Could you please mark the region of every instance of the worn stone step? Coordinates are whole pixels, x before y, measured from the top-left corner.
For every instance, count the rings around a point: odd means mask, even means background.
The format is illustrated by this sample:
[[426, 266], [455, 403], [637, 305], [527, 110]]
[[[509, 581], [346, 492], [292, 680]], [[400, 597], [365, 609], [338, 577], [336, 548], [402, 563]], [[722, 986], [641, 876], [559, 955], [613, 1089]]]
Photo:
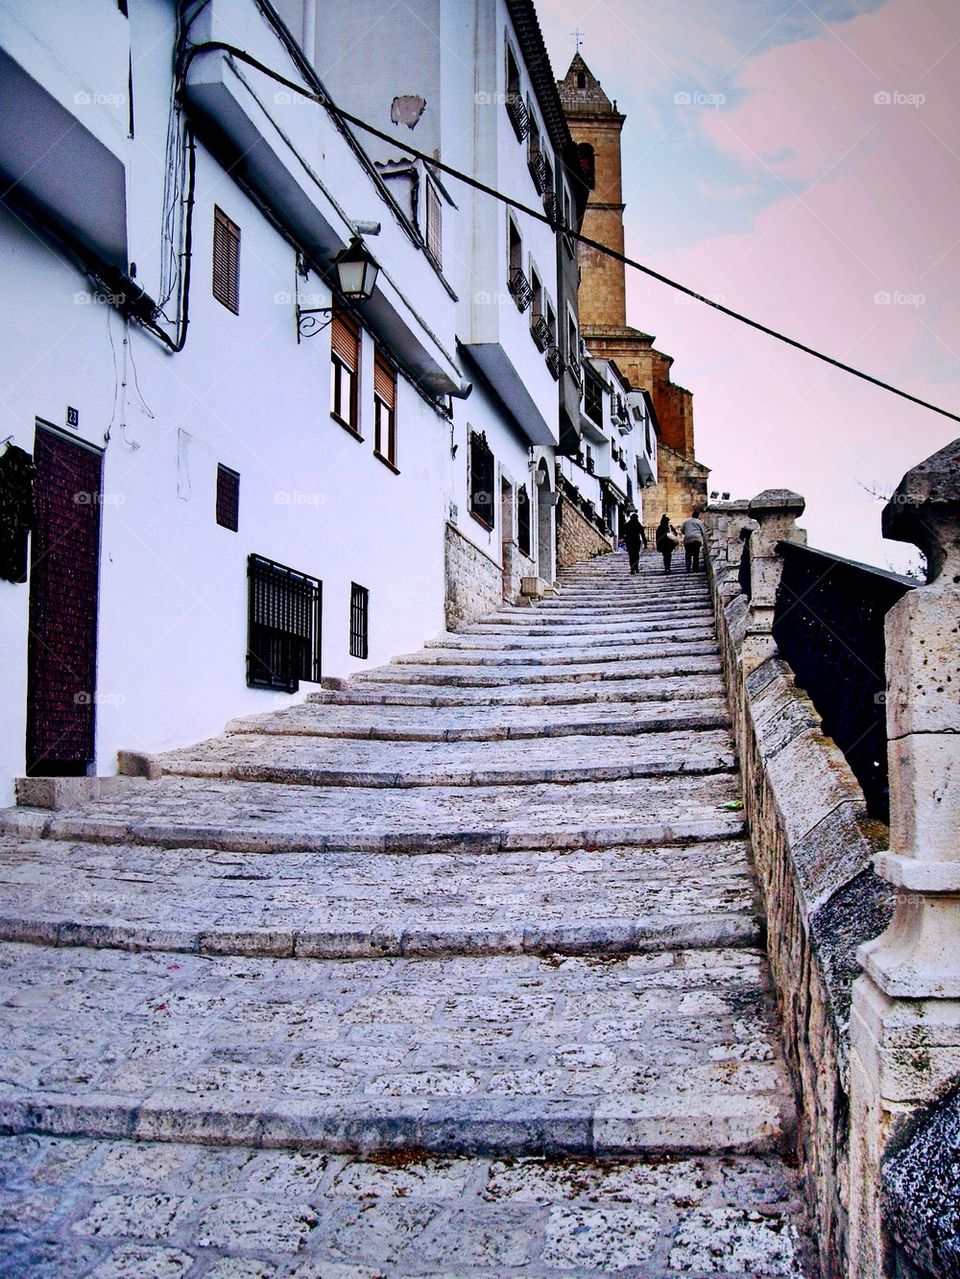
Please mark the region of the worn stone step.
[[390, 684], [435, 684], [462, 687], [482, 687], [508, 683], [513, 685], [558, 682], [595, 682], [607, 680], [624, 680], [650, 675], [669, 675], [681, 673], [712, 673], [720, 670], [720, 661], [716, 640], [688, 642], [668, 656], [656, 655], [606, 663], [595, 659], [578, 663], [545, 665], [501, 663], [487, 667], [480, 663], [443, 666], [427, 664], [377, 668], [351, 677], [357, 685]]
[[[716, 729], [693, 732], [656, 732], [629, 738], [598, 736], [570, 736], [511, 742], [394, 743], [286, 736], [265, 740], [263, 735], [231, 733], [181, 750], [141, 757], [143, 776], [178, 775], [317, 786], [381, 787], [460, 786], [594, 781], [732, 771], [736, 764], [729, 730]], [[129, 755], [124, 772], [133, 772]]]
[[7, 993], [1, 1012], [7, 1069], [0, 1085], [0, 1130], [109, 1138], [128, 1137], [364, 1153], [421, 1150], [452, 1154], [611, 1156], [626, 1153], [771, 1153], [792, 1141], [791, 1087], [779, 1055], [763, 954], [749, 950], [669, 951], [615, 958], [523, 956], [335, 961], [206, 957], [1, 944], [0, 957]]
[[428, 1275], [449, 1279], [525, 1275], [533, 1279], [593, 1279], [614, 1274], [652, 1279], [672, 1279], [679, 1273], [733, 1279], [762, 1275], [801, 1278], [806, 1250], [803, 1201], [797, 1174], [772, 1157], [589, 1161], [463, 1159], [424, 1155], [380, 1161], [318, 1152], [23, 1136], [0, 1139], [0, 1185], [11, 1223], [0, 1268], [12, 1279], [104, 1279], [165, 1279], [202, 1274], [210, 1279], [266, 1279], [283, 1274], [302, 1279], [400, 1279]]
[[548, 637], [543, 637], [539, 644], [497, 645], [471, 643], [431, 644], [414, 653], [398, 655], [392, 659], [391, 665], [432, 665], [533, 666], [597, 664], [615, 661], [641, 660], [660, 653], [682, 653], [700, 650], [705, 644], [717, 650], [716, 636], [711, 627], [706, 625], [653, 636], [631, 635], [604, 642], [579, 637], [569, 642], [559, 643]]
[[227, 733], [306, 736], [387, 741], [488, 741], [592, 735], [619, 736], [650, 732], [679, 732], [728, 727], [731, 722], [719, 680], [708, 696], [605, 704], [595, 707], [581, 703], [551, 705], [549, 711], [522, 706], [462, 706], [442, 707], [339, 705], [309, 701], [282, 710], [229, 721]]
[[625, 706], [653, 701], [690, 700], [716, 696], [722, 689], [720, 660], [705, 658], [702, 664], [708, 669], [677, 674], [652, 670], [634, 678], [584, 682], [571, 681], [536, 684], [515, 684], [466, 686], [453, 684], [444, 686], [359, 683], [347, 680], [335, 681], [338, 686], [308, 695], [306, 703], [344, 706], [489, 707], [550, 707], [592, 704], [604, 707], [619, 704]]
[[477, 633], [447, 632], [424, 644], [424, 649], [458, 649], [500, 651], [550, 649], [565, 651], [581, 646], [595, 648], [615, 648], [631, 643], [669, 643], [672, 637], [716, 635], [712, 615], [706, 614], [700, 618], [637, 624], [612, 631], [586, 632], [578, 628], [567, 634], [541, 628], [504, 628], [498, 632], [485, 631]]
[[548, 637], [574, 638], [615, 641], [625, 635], [698, 625], [714, 626], [713, 610], [698, 607], [669, 613], [643, 614], [631, 619], [620, 618], [595, 624], [587, 620], [557, 621], [543, 617], [531, 610], [517, 610], [509, 614], [491, 614], [477, 622], [461, 624], [456, 631], [446, 633], [459, 639], [480, 638], [494, 643], [501, 639], [515, 642], [523, 637], [532, 636], [543, 642]]
[[52, 812], [22, 808], [0, 812], [0, 832], [31, 837], [263, 852], [325, 851], [329, 849], [412, 852], [462, 849], [482, 852], [521, 848], [581, 848], [732, 838], [744, 830], [737, 780], [732, 773], [701, 776], [633, 779], [627, 781], [487, 787], [347, 788], [310, 787], [199, 778], [164, 777], [155, 782], [131, 778], [123, 796], [91, 802], [74, 811]]
[[41, 944], [268, 956], [346, 958], [386, 956], [521, 953], [620, 953], [652, 949], [757, 946], [762, 940], [746, 843], [735, 841], [667, 847], [503, 853], [496, 857], [469, 853], [396, 856], [384, 853], [324, 853], [263, 856], [202, 850], [6, 839], [0, 840], [0, 939]]

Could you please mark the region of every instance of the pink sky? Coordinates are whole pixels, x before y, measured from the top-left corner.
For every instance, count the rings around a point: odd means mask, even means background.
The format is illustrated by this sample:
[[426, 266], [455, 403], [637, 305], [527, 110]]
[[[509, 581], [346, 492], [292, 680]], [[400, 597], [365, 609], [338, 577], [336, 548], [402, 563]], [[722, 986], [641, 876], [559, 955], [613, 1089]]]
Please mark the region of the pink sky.
[[[554, 67], [562, 75], [573, 51], [572, 29], [584, 32], [583, 56], [628, 117], [623, 133], [627, 253], [732, 307], [939, 405], [960, 414], [960, 111], [955, 87], [960, 79], [960, 7], [955, 0], [847, 0], [845, 10], [873, 8], [841, 21], [823, 21], [836, 2], [731, 6], [724, 0], [613, 0], [603, 3], [539, 0]], [[635, 272], [628, 272], [628, 321], [657, 335], [659, 347], [675, 356], [674, 378], [694, 391], [698, 457], [713, 468], [711, 487], [747, 497], [766, 487], [790, 487], [805, 495], [811, 544], [877, 563], [902, 567], [909, 552], [879, 538], [880, 502], [868, 490], [889, 494], [905, 470], [960, 434], [960, 425], [870, 387], [692, 302]], [[694, 106], [674, 102], [677, 92], [693, 94]]]

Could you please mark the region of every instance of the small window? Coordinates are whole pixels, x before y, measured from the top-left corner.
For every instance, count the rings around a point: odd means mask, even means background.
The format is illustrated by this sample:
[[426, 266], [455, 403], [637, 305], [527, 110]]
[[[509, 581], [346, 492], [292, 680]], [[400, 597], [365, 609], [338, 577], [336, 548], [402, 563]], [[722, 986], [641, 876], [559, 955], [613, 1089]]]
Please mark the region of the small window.
[[377, 353], [374, 366], [375, 454], [395, 469], [397, 462], [396, 435], [396, 412], [397, 382], [395, 370], [381, 354]]
[[595, 169], [595, 152], [593, 146], [584, 142], [577, 145], [581, 169], [586, 184], [592, 191], [595, 187], [596, 176]]
[[239, 276], [240, 228], [225, 215], [220, 208], [215, 206], [214, 213], [213, 258], [212, 284], [214, 297], [224, 306], [235, 314], [239, 314]]
[[442, 267], [442, 217], [440, 197], [434, 184], [428, 180], [426, 184], [426, 239], [428, 253], [438, 267]]
[[238, 532], [240, 477], [237, 472], [219, 463], [217, 473], [216, 506], [216, 521], [218, 525], [234, 532]]
[[586, 88], [586, 75], [584, 70], [578, 71], [576, 76], [577, 88], [582, 90]]
[[248, 629], [247, 686], [296, 692], [301, 680], [319, 682], [321, 669], [322, 586], [321, 581], [257, 555], [250, 555], [248, 561]]
[[521, 553], [529, 557], [531, 553], [531, 518], [529, 494], [526, 486], [521, 486], [517, 494], [517, 534], [518, 546]]
[[331, 325], [331, 397], [330, 410], [333, 417], [354, 434], [359, 435], [359, 399], [358, 392], [360, 361], [360, 330], [353, 320], [341, 312], [335, 311]]
[[469, 464], [469, 501], [471, 514], [489, 530], [494, 527], [494, 508], [495, 462], [493, 454], [488, 445], [484, 433], [470, 432]]
[[352, 582], [351, 587], [350, 620], [350, 656], [365, 660], [368, 656], [368, 609], [369, 593], [367, 589]]

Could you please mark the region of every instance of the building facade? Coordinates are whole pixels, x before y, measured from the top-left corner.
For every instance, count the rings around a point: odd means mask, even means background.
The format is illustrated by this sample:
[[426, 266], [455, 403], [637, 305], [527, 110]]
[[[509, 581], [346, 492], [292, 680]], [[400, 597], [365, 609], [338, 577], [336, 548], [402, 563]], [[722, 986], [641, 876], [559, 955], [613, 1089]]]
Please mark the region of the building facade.
[[[566, 247], [554, 227], [526, 218], [342, 120], [337, 104], [527, 202], [577, 218], [586, 198], [571, 168], [572, 145], [530, 3], [424, 5], [423, 22], [437, 37], [411, 61], [394, 52], [404, 83], [378, 85], [349, 28], [363, 22], [363, 4], [272, 6], [264, 0], [51, 3], [0, 2], [0, 95], [9, 125], [0, 146], [4, 251], [3, 328], [6, 350], [0, 492], [5, 537], [23, 553], [0, 581], [4, 683], [0, 787], [23, 773], [112, 773], [119, 748], [163, 749], [217, 732], [230, 716], [275, 708], [317, 684], [413, 649], [447, 624], [517, 595], [521, 576], [552, 582], [556, 569], [556, 447], [579, 434], [568, 405], [579, 374], [576, 299], [561, 268]], [[370, 296], [347, 295], [344, 269], [353, 250], [378, 273]], [[324, 22], [337, 21], [344, 68], [323, 64]]]

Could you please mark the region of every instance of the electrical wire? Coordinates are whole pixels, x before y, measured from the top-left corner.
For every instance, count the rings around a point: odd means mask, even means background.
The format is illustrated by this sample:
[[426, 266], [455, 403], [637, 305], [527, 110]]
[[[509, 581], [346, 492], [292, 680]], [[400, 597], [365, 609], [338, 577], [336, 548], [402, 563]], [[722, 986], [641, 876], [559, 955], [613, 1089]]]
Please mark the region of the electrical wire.
[[270, 68], [239, 47], [220, 41], [211, 41], [189, 47], [180, 66], [180, 82], [184, 81], [190, 65], [197, 55], [210, 51], [225, 52], [259, 71], [292, 91], [317, 103], [341, 120], [401, 150], [472, 188], [537, 221], [547, 224], [555, 231], [568, 235], [575, 241], [617, 261], [745, 325], [843, 372], [953, 421], [960, 422], [959, 415], [833, 357], [776, 329], [731, 308], [602, 243], [584, 235], [541, 210], [535, 209], [480, 180], [416, 148], [401, 138], [386, 132], [338, 106], [326, 95], [307, 89]]

